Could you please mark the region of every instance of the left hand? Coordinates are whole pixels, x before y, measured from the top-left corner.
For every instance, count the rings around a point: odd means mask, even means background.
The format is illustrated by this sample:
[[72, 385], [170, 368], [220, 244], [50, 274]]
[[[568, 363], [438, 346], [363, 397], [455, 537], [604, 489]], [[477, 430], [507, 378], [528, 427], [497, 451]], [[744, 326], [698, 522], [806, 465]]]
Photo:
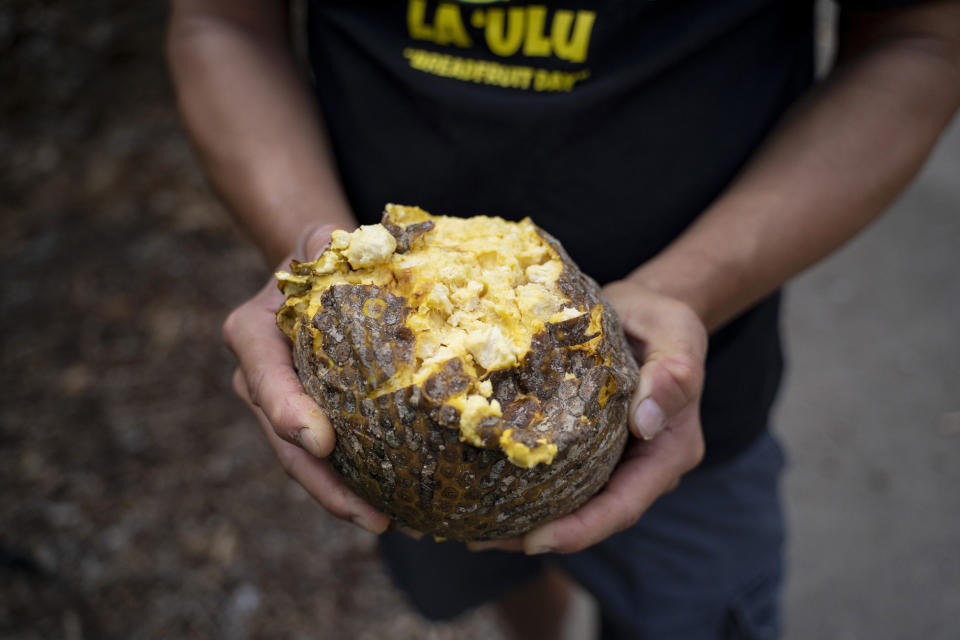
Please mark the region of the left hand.
[[[276, 313], [285, 300], [273, 277], [264, 288], [230, 314], [223, 326], [223, 337], [226, 344], [237, 357], [238, 365], [233, 378], [234, 390], [256, 416], [269, 443], [285, 471], [332, 515], [351, 522], [377, 535], [385, 531], [390, 523], [389, 519], [350, 490], [324, 460], [333, 450], [336, 436], [332, 425], [316, 402], [304, 391], [293, 365], [290, 342], [276, 326]], [[313, 224], [301, 231], [298, 249], [277, 267], [284, 268], [293, 257], [314, 259], [328, 243], [333, 226]]]
[[704, 446], [699, 414], [707, 344], [707, 333], [703, 323], [687, 305], [629, 280], [620, 280], [604, 287], [604, 295], [619, 314], [626, 334], [641, 367], [639, 384], [630, 403], [629, 424], [631, 435], [623, 456], [606, 486], [588, 502], [572, 513], [534, 529], [521, 538], [469, 544], [471, 550], [497, 549], [535, 554], [550, 552], [571, 553], [584, 549], [632, 526], [659, 496], [676, 487], [682, 475], [695, 467], [703, 458]]

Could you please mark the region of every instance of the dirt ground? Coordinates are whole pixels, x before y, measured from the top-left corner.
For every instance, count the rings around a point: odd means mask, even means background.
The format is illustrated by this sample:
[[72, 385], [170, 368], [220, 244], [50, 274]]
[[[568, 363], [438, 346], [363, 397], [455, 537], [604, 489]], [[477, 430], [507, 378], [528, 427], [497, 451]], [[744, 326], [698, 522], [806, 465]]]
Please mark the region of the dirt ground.
[[209, 193], [178, 125], [161, 56], [164, 3], [17, 1], [0, 7], [0, 113], [0, 257], [3, 267], [0, 430], [0, 638], [411, 638], [496, 637], [496, 630], [482, 612], [454, 625], [431, 630], [409, 610], [380, 569], [372, 538], [325, 516], [280, 470], [254, 424], [228, 388], [233, 361], [219, 341], [219, 326], [226, 313], [263, 284], [269, 272]]
[[844, 249], [797, 280], [788, 291], [785, 319], [788, 338], [790, 371], [775, 422], [792, 456], [785, 491], [792, 535], [787, 603], [789, 639], [826, 638], [841, 640], [904, 639], [955, 640], [960, 633], [960, 289], [960, 117], [953, 124], [916, 182], [882, 219]]
[[[489, 610], [480, 610], [450, 624], [429, 626], [412, 612], [380, 568], [372, 537], [323, 514], [277, 465], [251, 418], [229, 390], [232, 359], [219, 342], [219, 326], [228, 311], [260, 286], [269, 273], [210, 194], [179, 128], [161, 56], [163, 2], [97, 1], [79, 3], [12, 0], [0, 5], [0, 355], [0, 638], [227, 638], [500, 638]], [[891, 215], [848, 249], [801, 280], [790, 295], [788, 321], [793, 369], [776, 421], [795, 461], [787, 485], [794, 537], [787, 617], [790, 638], [955, 638], [960, 599], [960, 464], [960, 368], [960, 287], [957, 276], [960, 194], [960, 134], [955, 130], [936, 162]]]

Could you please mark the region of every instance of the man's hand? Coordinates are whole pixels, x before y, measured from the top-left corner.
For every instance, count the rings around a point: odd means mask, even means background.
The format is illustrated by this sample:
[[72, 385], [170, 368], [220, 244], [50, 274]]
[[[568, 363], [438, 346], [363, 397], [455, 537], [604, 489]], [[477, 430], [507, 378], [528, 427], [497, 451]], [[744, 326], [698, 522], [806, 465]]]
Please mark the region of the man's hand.
[[683, 474], [694, 468], [703, 457], [704, 445], [699, 415], [707, 342], [706, 330], [700, 319], [683, 303], [654, 292], [633, 281], [622, 280], [604, 287], [604, 295], [617, 311], [641, 368], [640, 381], [631, 403], [629, 425], [631, 436], [623, 456], [605, 488], [579, 509], [568, 515], [535, 529], [522, 538], [469, 545], [474, 550], [497, 548], [535, 554], [548, 552], [567, 553], [581, 550], [633, 525], [660, 495], [675, 488]]
[[[234, 389], [256, 415], [267, 438], [286, 472], [299, 483], [328, 511], [338, 518], [348, 520], [369, 531], [379, 534], [388, 529], [389, 519], [350, 491], [322, 460], [333, 451], [335, 440], [334, 430], [320, 408], [304, 391], [294, 370], [289, 341], [276, 326], [275, 314], [285, 299], [272, 278], [264, 288], [230, 314], [223, 326], [223, 340], [237, 357], [238, 365], [233, 378]], [[311, 226], [300, 235], [300, 249], [294, 254], [300, 257], [317, 255], [328, 242], [334, 226]], [[281, 265], [284, 269], [293, 256], [289, 256]]]

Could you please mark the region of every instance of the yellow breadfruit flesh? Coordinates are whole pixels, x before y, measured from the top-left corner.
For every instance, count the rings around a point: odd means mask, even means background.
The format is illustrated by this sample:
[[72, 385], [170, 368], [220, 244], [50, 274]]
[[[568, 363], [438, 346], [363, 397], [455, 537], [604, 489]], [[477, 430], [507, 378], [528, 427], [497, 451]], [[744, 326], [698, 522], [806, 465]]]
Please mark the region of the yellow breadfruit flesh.
[[[288, 300], [278, 316], [281, 329], [295, 341], [301, 317], [312, 318], [321, 306], [321, 297], [328, 288], [341, 284], [376, 285], [404, 299], [410, 310], [404, 322], [414, 337], [414, 360], [401, 367], [369, 393], [371, 399], [414, 385], [420, 385], [452, 359], [458, 360], [469, 381], [467, 389], [445, 400], [460, 413], [459, 434], [461, 440], [482, 447], [478, 426], [483, 419], [501, 417], [500, 403], [491, 399], [490, 374], [518, 366], [530, 352], [532, 338], [549, 324], [569, 320], [585, 314], [557, 285], [565, 266], [559, 254], [543, 239], [530, 219], [512, 223], [498, 217], [457, 218], [431, 215], [416, 207], [387, 205], [387, 215], [391, 223], [403, 227], [429, 222], [433, 226], [406, 247], [399, 247], [395, 236], [382, 224], [362, 226], [353, 232], [335, 231], [328, 247], [316, 261], [297, 264], [297, 275], [281, 271], [276, 275]], [[552, 462], [558, 448], [545, 440], [533, 448], [515, 440], [508, 429], [500, 435], [499, 447], [515, 465], [527, 468]], [[596, 335], [602, 333], [597, 318]]]

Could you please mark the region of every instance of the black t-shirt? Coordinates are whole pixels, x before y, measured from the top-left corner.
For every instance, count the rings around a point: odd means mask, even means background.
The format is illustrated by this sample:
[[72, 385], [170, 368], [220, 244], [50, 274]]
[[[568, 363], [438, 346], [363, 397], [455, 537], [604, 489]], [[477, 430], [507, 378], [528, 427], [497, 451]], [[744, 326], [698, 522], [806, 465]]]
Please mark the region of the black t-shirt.
[[[528, 216], [559, 239], [583, 270], [602, 283], [620, 278], [660, 251], [719, 195], [784, 111], [813, 81], [813, 1], [730, 0], [619, 0], [534, 3], [492, 0], [376, 2], [315, 0], [311, 5], [308, 36], [317, 96], [329, 130], [345, 191], [361, 224], [378, 222], [385, 203], [417, 204], [436, 214], [467, 216], [480, 213], [516, 219]], [[783, 368], [778, 327], [779, 294], [774, 294], [711, 336], [702, 413], [709, 465], [738, 453], [765, 429]]]

